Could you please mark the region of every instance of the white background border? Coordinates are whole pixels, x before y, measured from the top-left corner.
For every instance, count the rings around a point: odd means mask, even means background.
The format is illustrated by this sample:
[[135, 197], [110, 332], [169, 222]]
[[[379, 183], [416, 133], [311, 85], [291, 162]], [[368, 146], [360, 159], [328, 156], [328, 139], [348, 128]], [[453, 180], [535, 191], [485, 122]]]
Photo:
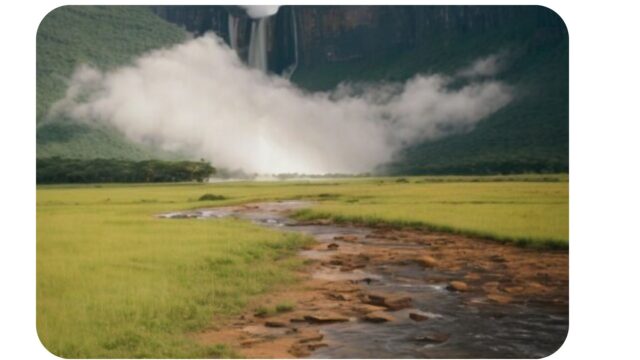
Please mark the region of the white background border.
[[[640, 261], [638, 228], [640, 196], [639, 144], [640, 62], [640, 7], [632, 2], [541, 1], [536, 3], [521, 1], [439, 1], [431, 4], [540, 4], [553, 9], [564, 19], [569, 31], [570, 45], [570, 207], [571, 216], [570, 239], [570, 330], [566, 344], [550, 359], [621, 358], [636, 358], [637, 352], [640, 297], [636, 277]], [[53, 8], [67, 3], [56, 1], [34, 1], [30, 2], [4, 2], [0, 11], [2, 62], [0, 116], [0, 180], [0, 353], [2, 358], [55, 358], [40, 345], [35, 329], [35, 37], [39, 21]], [[388, 4], [390, 1], [344, 1], [340, 2], [289, 1], [285, 4]], [[75, 1], [70, 4], [123, 4], [115, 1]], [[168, 1], [141, 1], [134, 4], [176, 4]], [[403, 1], [402, 4], [430, 4], [423, 1]], [[215, 1], [190, 1], [189, 4], [211, 4]], [[246, 4], [271, 2], [237, 1]]]

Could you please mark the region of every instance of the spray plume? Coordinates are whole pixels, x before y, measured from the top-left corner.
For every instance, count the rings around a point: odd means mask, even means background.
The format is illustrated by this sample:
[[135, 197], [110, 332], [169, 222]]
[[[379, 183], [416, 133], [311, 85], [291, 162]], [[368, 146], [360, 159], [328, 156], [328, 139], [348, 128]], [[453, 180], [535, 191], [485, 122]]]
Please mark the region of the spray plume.
[[106, 72], [85, 66], [78, 68], [71, 79], [65, 98], [52, 107], [51, 116], [64, 116], [83, 121], [98, 121], [112, 125], [133, 141], [158, 145], [167, 150], [178, 150], [208, 159], [216, 166], [261, 173], [354, 173], [370, 171], [380, 164], [390, 161], [397, 151], [410, 144], [471, 129], [479, 120], [506, 105], [512, 98], [510, 87], [500, 82], [487, 79], [472, 81], [454, 90], [447, 86], [458, 78], [439, 75], [417, 75], [403, 84], [341, 85], [331, 92], [307, 93], [283, 78], [246, 67], [228, 45], [211, 33], [171, 48], [154, 51], [137, 59], [132, 65]]

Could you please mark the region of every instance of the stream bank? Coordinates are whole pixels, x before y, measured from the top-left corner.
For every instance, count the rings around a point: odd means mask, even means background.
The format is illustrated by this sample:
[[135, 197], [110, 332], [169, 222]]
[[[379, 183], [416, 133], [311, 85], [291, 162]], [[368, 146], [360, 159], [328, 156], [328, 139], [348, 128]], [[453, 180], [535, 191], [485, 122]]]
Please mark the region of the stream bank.
[[568, 252], [527, 249], [464, 236], [388, 227], [371, 228], [353, 225], [337, 225], [325, 221], [299, 222], [288, 217], [292, 212], [310, 206], [310, 201], [280, 201], [168, 213], [159, 216], [168, 219], [193, 218], [207, 220], [228, 217], [245, 219], [267, 227], [307, 234], [316, 240], [316, 245], [299, 253], [307, 260], [300, 285], [264, 296], [257, 305], [272, 306], [285, 302], [293, 304], [290, 310], [269, 314], [245, 313], [223, 329], [206, 330], [194, 335], [203, 344], [226, 343], [248, 358], [273, 358], [296, 357], [332, 358], [539, 358], [551, 354], [561, 346], [568, 330]]

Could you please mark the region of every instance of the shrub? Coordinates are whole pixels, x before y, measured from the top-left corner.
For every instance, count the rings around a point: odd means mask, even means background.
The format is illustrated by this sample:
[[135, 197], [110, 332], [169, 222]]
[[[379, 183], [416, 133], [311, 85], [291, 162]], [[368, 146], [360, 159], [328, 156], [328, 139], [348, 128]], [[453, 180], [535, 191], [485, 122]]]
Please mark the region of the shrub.
[[207, 194], [202, 195], [199, 199], [199, 201], [212, 201], [225, 200], [226, 198], [225, 196], [219, 195], [207, 193]]

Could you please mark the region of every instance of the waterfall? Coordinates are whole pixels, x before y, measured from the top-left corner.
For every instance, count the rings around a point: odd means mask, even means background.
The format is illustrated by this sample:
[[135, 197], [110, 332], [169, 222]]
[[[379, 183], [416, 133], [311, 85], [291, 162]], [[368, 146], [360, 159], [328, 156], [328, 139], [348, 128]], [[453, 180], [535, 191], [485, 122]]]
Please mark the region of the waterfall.
[[283, 77], [289, 80], [297, 68], [298, 64], [298, 42], [297, 25], [294, 10], [292, 6], [291, 11], [292, 29], [293, 33], [294, 53], [294, 61], [283, 73]]
[[248, 65], [259, 70], [266, 73], [268, 69], [267, 56], [267, 24], [268, 18], [261, 18], [252, 20], [251, 29], [251, 35], [248, 56]]
[[238, 29], [239, 19], [234, 16], [230, 13], [228, 16], [228, 23], [229, 43], [231, 48], [237, 51], [238, 47]]

